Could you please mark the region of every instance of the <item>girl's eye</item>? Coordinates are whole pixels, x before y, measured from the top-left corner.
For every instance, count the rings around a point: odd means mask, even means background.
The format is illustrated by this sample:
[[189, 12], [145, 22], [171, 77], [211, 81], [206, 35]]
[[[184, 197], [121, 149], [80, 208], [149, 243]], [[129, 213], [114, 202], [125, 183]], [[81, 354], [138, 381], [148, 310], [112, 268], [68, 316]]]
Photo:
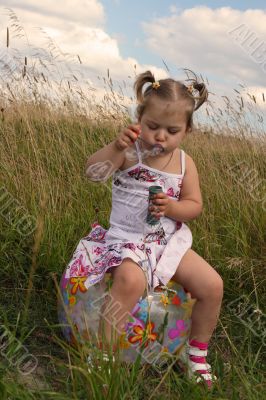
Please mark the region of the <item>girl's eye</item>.
[[[148, 125], [149, 129], [154, 130], [158, 129], [158, 126], [154, 125]], [[177, 130], [169, 130], [169, 133], [171, 134], [175, 134], [179, 131]]]

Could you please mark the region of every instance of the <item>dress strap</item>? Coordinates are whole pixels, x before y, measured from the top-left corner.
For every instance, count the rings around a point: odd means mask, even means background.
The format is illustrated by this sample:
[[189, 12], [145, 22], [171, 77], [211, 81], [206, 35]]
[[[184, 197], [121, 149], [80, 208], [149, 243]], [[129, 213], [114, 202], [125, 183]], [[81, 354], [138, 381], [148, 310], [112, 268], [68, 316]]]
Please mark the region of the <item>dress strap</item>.
[[180, 153], [181, 169], [181, 175], [183, 175], [184, 177], [185, 171], [185, 154], [184, 150], [181, 149]]
[[138, 141], [137, 139], [135, 142], [136, 150], [137, 150], [138, 162], [141, 163], [142, 163], [142, 160], [141, 153]]

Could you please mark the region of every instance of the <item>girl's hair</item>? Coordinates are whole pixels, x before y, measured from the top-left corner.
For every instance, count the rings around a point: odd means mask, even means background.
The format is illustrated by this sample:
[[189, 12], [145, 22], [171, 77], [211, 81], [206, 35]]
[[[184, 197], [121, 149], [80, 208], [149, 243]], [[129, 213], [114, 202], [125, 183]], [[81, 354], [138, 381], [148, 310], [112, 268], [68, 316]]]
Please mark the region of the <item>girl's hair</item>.
[[[195, 79], [191, 79], [192, 83], [191, 85], [187, 86], [181, 82], [170, 78], [158, 80], [159, 84], [152, 85], [156, 82], [153, 74], [149, 70], [138, 75], [134, 84], [134, 88], [138, 104], [136, 111], [136, 117], [140, 120], [150, 100], [156, 96], [162, 99], [170, 101], [185, 100], [189, 106], [186, 111], [187, 117], [187, 128], [192, 128], [193, 122], [193, 112], [200, 108], [200, 106], [208, 99], [208, 92], [204, 83], [200, 83]], [[191, 93], [194, 88], [199, 92], [199, 96], [195, 96]], [[145, 90], [143, 94], [143, 86], [147, 83], [152, 83]]]

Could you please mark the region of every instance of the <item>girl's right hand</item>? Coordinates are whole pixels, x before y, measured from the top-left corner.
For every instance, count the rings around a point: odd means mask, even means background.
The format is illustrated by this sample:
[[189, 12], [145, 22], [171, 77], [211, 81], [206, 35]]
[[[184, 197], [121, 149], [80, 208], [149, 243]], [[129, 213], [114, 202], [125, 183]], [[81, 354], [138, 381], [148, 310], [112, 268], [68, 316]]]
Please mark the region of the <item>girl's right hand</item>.
[[115, 144], [118, 149], [122, 151], [126, 149], [134, 144], [138, 137], [140, 133], [140, 125], [129, 125], [129, 126], [122, 129], [122, 130], [115, 141]]

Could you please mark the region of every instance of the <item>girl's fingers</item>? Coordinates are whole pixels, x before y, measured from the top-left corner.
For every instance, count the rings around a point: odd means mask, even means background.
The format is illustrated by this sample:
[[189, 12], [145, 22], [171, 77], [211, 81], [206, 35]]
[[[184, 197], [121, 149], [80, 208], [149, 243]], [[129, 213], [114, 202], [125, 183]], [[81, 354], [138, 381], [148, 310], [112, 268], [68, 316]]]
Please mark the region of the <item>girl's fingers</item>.
[[168, 199], [168, 197], [164, 192], [160, 192], [158, 193], [151, 198], [155, 199]]
[[[136, 127], [137, 126], [132, 125], [131, 126], [124, 128], [120, 135], [118, 139], [126, 144], [127, 147], [132, 145], [137, 139], [138, 137], [138, 133], [139, 133]], [[129, 129], [130, 128], [132, 129]]]
[[160, 217], [164, 216], [164, 212], [167, 206], [169, 199], [167, 195], [165, 193], [161, 192], [162, 193], [157, 193], [152, 199], [152, 206], [150, 206], [150, 210], [153, 216]]
[[141, 133], [140, 132], [140, 125], [130, 125], [129, 124], [128, 129], [133, 131], [137, 134]]
[[167, 205], [168, 201], [167, 199], [155, 199], [157, 200], [153, 200], [153, 204], [158, 205]]
[[160, 217], [164, 215], [164, 212], [159, 211], [161, 212], [153, 212], [155, 211], [151, 212], [152, 215], [159, 218]]
[[151, 206], [151, 210], [156, 211], [160, 211], [160, 206], [156, 205], [152, 207]]
[[125, 130], [125, 135], [129, 138], [131, 143], [134, 143], [136, 140], [138, 136], [136, 133], [128, 129]]
[[119, 150], [123, 150], [127, 148], [128, 147], [128, 143], [126, 142], [121, 138], [119, 138], [117, 142], [117, 147], [118, 145]]

